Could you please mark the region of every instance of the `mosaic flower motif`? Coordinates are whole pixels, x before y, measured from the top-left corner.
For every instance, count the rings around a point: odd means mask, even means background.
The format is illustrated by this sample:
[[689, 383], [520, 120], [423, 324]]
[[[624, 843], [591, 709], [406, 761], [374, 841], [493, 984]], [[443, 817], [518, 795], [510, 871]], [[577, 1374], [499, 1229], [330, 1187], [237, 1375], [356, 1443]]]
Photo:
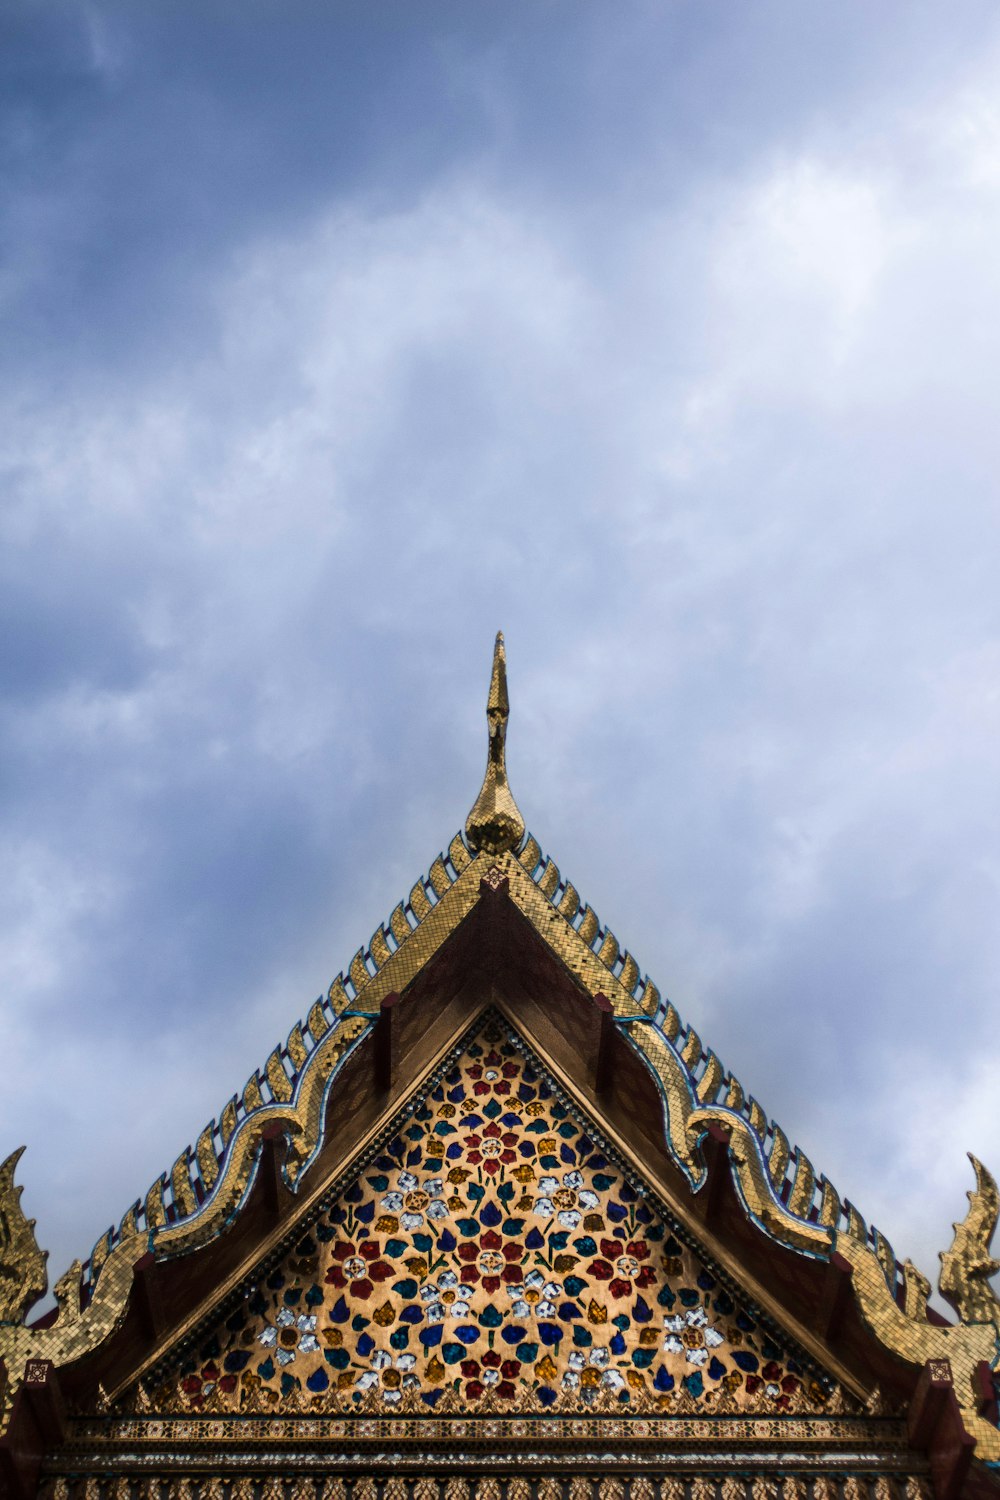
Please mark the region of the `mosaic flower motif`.
[[474, 1064], [468, 1071], [468, 1076], [472, 1084], [473, 1095], [479, 1098], [491, 1093], [503, 1096], [511, 1092], [511, 1079], [517, 1076], [518, 1066], [509, 1062], [503, 1062], [499, 1054], [490, 1053], [484, 1065]]
[[683, 1315], [670, 1316], [664, 1320], [665, 1334], [662, 1348], [669, 1353], [683, 1354], [687, 1362], [696, 1366], [704, 1365], [708, 1361], [710, 1351], [724, 1344], [724, 1336], [715, 1326], [710, 1324], [704, 1308], [700, 1306], [689, 1310]]
[[609, 1282], [609, 1295], [618, 1299], [629, 1297], [634, 1289], [641, 1290], [655, 1285], [657, 1278], [655, 1269], [649, 1264], [650, 1250], [645, 1239], [632, 1240], [623, 1245], [621, 1241], [603, 1237], [600, 1243], [600, 1256], [591, 1262], [589, 1268], [590, 1273], [596, 1280]]
[[515, 1358], [503, 1358], [498, 1351], [488, 1351], [482, 1355], [481, 1360], [463, 1360], [460, 1367], [466, 1399], [478, 1400], [489, 1388], [500, 1400], [512, 1400], [515, 1394], [515, 1385], [521, 1372], [521, 1362]]
[[180, 1386], [193, 1405], [200, 1405], [217, 1390], [224, 1395], [234, 1392], [237, 1387], [237, 1376], [233, 1373], [222, 1374], [214, 1361], [209, 1361], [203, 1368], [200, 1374], [192, 1374], [184, 1377]]
[[476, 1239], [469, 1240], [458, 1246], [457, 1253], [462, 1265], [460, 1277], [463, 1286], [470, 1287], [480, 1284], [487, 1295], [499, 1291], [502, 1283], [515, 1283], [521, 1280], [520, 1264], [523, 1250], [517, 1243], [502, 1238], [494, 1229], [488, 1229]]
[[517, 1136], [510, 1130], [501, 1132], [499, 1127], [492, 1123], [483, 1128], [480, 1134], [473, 1133], [465, 1136], [465, 1159], [472, 1165], [482, 1164], [484, 1171], [491, 1176], [497, 1175], [503, 1165], [515, 1163], [518, 1155], [514, 1149], [517, 1143]]
[[311, 1353], [319, 1350], [319, 1343], [315, 1333], [317, 1318], [315, 1314], [301, 1314], [296, 1316], [289, 1307], [282, 1307], [277, 1313], [273, 1324], [267, 1324], [257, 1337], [257, 1341], [265, 1348], [273, 1349], [274, 1357], [278, 1364], [283, 1366], [292, 1362], [298, 1353]]
[[[538, 1179], [533, 1211], [537, 1216], [545, 1218], [556, 1217], [560, 1225], [568, 1229], [576, 1229], [582, 1224], [583, 1211], [597, 1209], [600, 1205], [600, 1199], [598, 1194], [585, 1186], [583, 1174], [576, 1168], [563, 1174], [561, 1180], [552, 1174], [547, 1174]], [[557, 1142], [543, 1142], [539, 1146], [550, 1144], [554, 1151], [557, 1147]]]
[[384, 1193], [379, 1200], [379, 1206], [383, 1211], [375, 1225], [377, 1231], [384, 1234], [390, 1234], [401, 1230], [409, 1232], [419, 1228], [425, 1223], [425, 1218], [432, 1221], [447, 1217], [448, 1210], [443, 1198], [443, 1183], [440, 1178], [430, 1179], [421, 1186], [417, 1185], [417, 1179], [410, 1173], [401, 1174], [399, 1189]]
[[543, 1319], [555, 1316], [557, 1299], [566, 1292], [563, 1283], [546, 1279], [542, 1272], [536, 1268], [528, 1272], [521, 1283], [510, 1278], [506, 1290], [511, 1302], [511, 1313], [514, 1318], [534, 1317]]
[[326, 1273], [325, 1282], [339, 1289], [349, 1289], [350, 1296], [364, 1302], [370, 1298], [374, 1289], [374, 1284], [386, 1281], [393, 1273], [391, 1265], [382, 1258], [378, 1241], [369, 1240], [360, 1242], [357, 1246], [352, 1242], [340, 1242], [333, 1249], [334, 1260]]
[[470, 1309], [467, 1299], [468, 1293], [455, 1270], [448, 1269], [441, 1272], [436, 1282], [427, 1282], [420, 1288], [420, 1298], [425, 1304], [425, 1319], [431, 1325], [442, 1323], [447, 1317], [460, 1318], [468, 1316]]
[[356, 1387], [360, 1393], [378, 1387], [385, 1403], [391, 1406], [400, 1403], [404, 1391], [416, 1388], [420, 1384], [416, 1374], [417, 1358], [414, 1354], [406, 1352], [393, 1356], [385, 1350], [378, 1350], [371, 1358], [370, 1367], [357, 1378]]

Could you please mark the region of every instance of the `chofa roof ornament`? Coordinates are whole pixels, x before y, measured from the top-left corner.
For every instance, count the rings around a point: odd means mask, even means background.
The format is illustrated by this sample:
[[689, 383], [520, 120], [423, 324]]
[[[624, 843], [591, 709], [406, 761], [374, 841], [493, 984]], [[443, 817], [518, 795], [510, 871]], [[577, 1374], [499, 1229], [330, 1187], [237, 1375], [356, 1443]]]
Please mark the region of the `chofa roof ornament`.
[[482, 787], [466, 822], [465, 830], [468, 843], [473, 850], [497, 855], [516, 848], [524, 837], [525, 823], [509, 788], [505, 764], [505, 745], [509, 706], [506, 677], [506, 663], [503, 633], [497, 632], [487, 710], [489, 733], [488, 761]]
[[47, 1291], [48, 1280], [46, 1264], [47, 1252], [40, 1251], [34, 1234], [35, 1220], [26, 1218], [20, 1205], [22, 1186], [14, 1186], [14, 1172], [23, 1150], [23, 1146], [13, 1152], [0, 1166], [0, 1324], [20, 1324], [33, 1304]]

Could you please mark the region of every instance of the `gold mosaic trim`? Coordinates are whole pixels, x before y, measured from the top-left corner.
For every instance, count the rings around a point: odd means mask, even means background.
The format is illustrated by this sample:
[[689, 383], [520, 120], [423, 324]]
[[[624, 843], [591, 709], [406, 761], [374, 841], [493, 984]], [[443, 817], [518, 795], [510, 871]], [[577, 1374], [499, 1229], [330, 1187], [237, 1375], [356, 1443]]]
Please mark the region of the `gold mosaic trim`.
[[882, 1449], [907, 1447], [903, 1422], [844, 1417], [736, 1414], [723, 1417], [703, 1413], [699, 1416], [679, 1414], [627, 1417], [606, 1415], [441, 1417], [349, 1417], [315, 1414], [274, 1417], [245, 1416], [159, 1417], [74, 1421], [71, 1437], [72, 1444], [103, 1448], [120, 1444], [204, 1443], [238, 1439], [254, 1442], [347, 1441], [425, 1444], [430, 1442], [520, 1440], [527, 1437], [554, 1442], [572, 1443], [587, 1439], [679, 1443], [720, 1444], [774, 1442], [864, 1445]]
[[530, 834], [516, 856], [518, 863], [544, 898], [548, 907], [559, 916], [600, 967], [592, 969], [599, 983], [589, 991], [607, 993], [618, 1019], [637, 1017], [656, 1018], [661, 1008], [661, 996], [653, 981], [641, 972], [636, 959], [621, 946], [610, 928], [603, 926], [593, 909], [582, 901], [573, 883], [562, 877], [555, 862], [544, 855], [536, 839]]

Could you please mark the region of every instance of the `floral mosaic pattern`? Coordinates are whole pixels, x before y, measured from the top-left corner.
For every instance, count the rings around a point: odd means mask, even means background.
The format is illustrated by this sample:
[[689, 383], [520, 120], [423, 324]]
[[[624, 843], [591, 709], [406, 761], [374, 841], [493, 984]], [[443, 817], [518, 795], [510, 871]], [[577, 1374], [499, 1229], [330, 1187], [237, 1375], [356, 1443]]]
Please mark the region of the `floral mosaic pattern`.
[[280, 1267], [260, 1282], [156, 1396], [176, 1409], [280, 1407], [292, 1397], [323, 1410], [433, 1408], [442, 1402], [539, 1410], [611, 1399], [633, 1410], [669, 1409], [680, 1395], [710, 1402], [723, 1391], [741, 1407], [777, 1411], [826, 1399], [823, 1390], [661, 1221], [498, 1027], [485, 1032], [343, 1196], [304, 1236]]

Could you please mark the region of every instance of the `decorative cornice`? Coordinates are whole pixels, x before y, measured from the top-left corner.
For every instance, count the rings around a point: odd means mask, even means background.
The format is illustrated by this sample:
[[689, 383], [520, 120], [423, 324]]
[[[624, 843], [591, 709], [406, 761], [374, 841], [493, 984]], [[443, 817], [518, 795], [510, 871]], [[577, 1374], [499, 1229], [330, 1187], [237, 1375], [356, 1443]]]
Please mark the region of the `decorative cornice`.
[[[759, 1444], [775, 1438], [825, 1448], [848, 1444], [875, 1450], [906, 1451], [904, 1424], [862, 1415], [829, 1416], [801, 1402], [787, 1416], [728, 1410], [724, 1396], [705, 1406], [684, 1393], [664, 1400], [660, 1412], [623, 1413], [621, 1403], [612, 1399], [586, 1406], [562, 1396], [543, 1413], [527, 1410], [511, 1417], [509, 1407], [484, 1399], [473, 1416], [458, 1398], [440, 1402], [431, 1416], [417, 1401], [389, 1416], [371, 1402], [357, 1413], [334, 1415], [318, 1413], [303, 1400], [280, 1415], [241, 1414], [241, 1430], [255, 1440], [389, 1440], [411, 1448], [432, 1441], [451, 1443], [457, 1435], [475, 1441], [522, 1441], [529, 1435], [566, 1440], [566, 1416], [576, 1418], [574, 1437], [659, 1443], [728, 1446], [737, 1441]], [[232, 1413], [121, 1415], [116, 1410], [99, 1420], [80, 1418], [74, 1424], [75, 1442], [98, 1450], [120, 1444], [173, 1444], [194, 1431], [202, 1442], [219, 1440], [222, 1420]]]

